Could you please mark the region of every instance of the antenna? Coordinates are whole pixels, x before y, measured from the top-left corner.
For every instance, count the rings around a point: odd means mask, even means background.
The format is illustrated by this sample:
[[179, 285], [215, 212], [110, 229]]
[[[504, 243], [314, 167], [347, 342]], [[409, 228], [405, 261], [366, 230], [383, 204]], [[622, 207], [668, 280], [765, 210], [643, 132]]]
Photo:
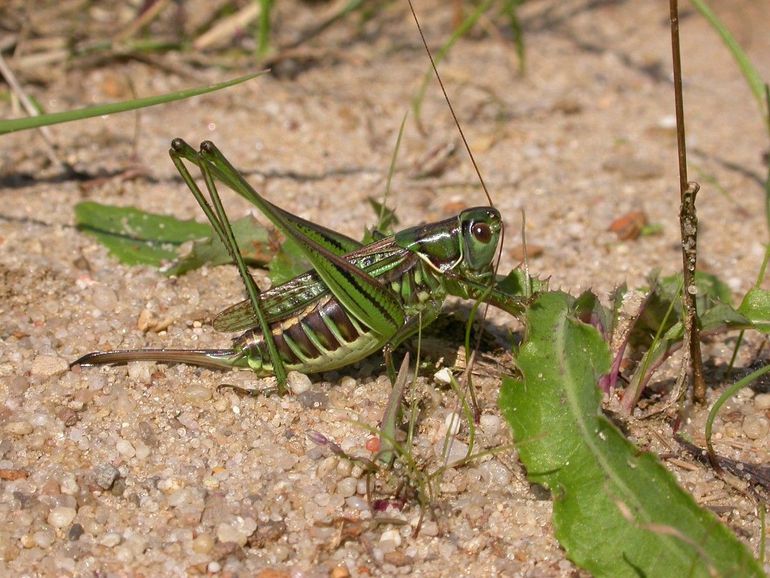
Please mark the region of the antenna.
[[421, 38], [423, 44], [438, 82], [455, 124], [458, 130], [465, 148], [470, 158], [471, 162], [478, 177], [482, 188], [486, 196], [490, 206], [494, 207], [493, 201], [482, 176], [474, 156], [461, 126], [437, 68], [436, 64], [423, 32], [415, 11], [412, 0], [408, 0], [409, 7]]

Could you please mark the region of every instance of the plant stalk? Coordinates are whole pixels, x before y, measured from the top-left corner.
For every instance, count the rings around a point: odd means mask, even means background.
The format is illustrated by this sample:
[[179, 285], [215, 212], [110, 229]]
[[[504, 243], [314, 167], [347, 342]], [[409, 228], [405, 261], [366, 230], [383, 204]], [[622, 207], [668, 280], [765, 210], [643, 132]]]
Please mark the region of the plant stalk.
[[683, 272], [683, 299], [686, 352], [679, 383], [684, 381], [686, 373], [690, 373], [693, 386], [693, 398], [696, 403], [704, 403], [706, 396], [706, 386], [704, 377], [700, 344], [700, 329], [696, 306], [696, 294], [695, 276], [697, 257], [697, 217], [695, 207], [695, 198], [700, 186], [694, 182], [688, 182], [687, 173], [685, 131], [682, 88], [682, 78], [679, 33], [678, 0], [670, 0], [670, 13], [675, 101], [675, 107], [677, 123], [677, 142], [680, 184], [680, 224], [682, 244]]

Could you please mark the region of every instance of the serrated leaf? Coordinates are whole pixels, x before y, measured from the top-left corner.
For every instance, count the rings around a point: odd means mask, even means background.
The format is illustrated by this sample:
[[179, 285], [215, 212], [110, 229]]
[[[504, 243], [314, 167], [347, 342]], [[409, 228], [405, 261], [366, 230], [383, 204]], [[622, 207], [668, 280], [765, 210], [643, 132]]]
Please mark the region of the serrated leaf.
[[[232, 227], [239, 249], [247, 264], [263, 266], [269, 263], [275, 253], [274, 245], [271, 241], [269, 231], [252, 216], [247, 216], [233, 222]], [[207, 264], [213, 266], [227, 264], [233, 261], [218, 237], [214, 236], [194, 242], [191, 252], [173, 262], [169, 268], [163, 270], [165, 274], [178, 276]]]
[[528, 275], [526, 271], [520, 268], [515, 268], [506, 277], [498, 276], [496, 288], [502, 292], [512, 296], [529, 296], [543, 291], [547, 291], [548, 287], [548, 281], [535, 278]]
[[521, 459], [527, 469], [530, 480], [546, 485], [554, 494], [553, 522], [557, 538], [574, 562], [599, 577], [678, 576], [765, 576], [747, 548], [710, 512], [699, 507], [652, 454], [638, 451], [600, 411], [600, 393], [595, 383], [609, 369], [610, 361], [609, 349], [595, 329], [577, 320], [572, 309], [575, 300], [566, 294], [553, 292], [539, 295], [527, 313], [527, 336], [516, 359], [523, 378], [504, 380], [499, 404], [512, 428]]
[[770, 333], [770, 291], [763, 290], [758, 288], [752, 288], [744, 297], [738, 311], [751, 321], [754, 328], [764, 333]]
[[75, 207], [75, 221], [78, 229], [93, 236], [123, 263], [131, 265], [141, 264], [159, 266], [165, 261], [176, 258], [179, 247], [186, 242], [211, 236], [212, 230], [208, 225], [199, 223], [193, 220], [180, 220], [173, 217], [144, 212], [132, 207], [119, 207], [88, 201], [79, 203]]

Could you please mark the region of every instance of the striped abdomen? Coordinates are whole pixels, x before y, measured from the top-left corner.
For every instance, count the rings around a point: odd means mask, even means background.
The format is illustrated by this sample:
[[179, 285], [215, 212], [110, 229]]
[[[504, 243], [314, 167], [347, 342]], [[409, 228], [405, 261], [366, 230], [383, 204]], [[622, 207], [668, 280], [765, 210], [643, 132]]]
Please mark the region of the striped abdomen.
[[[287, 370], [295, 370], [308, 373], [332, 370], [357, 361], [379, 349], [387, 342], [387, 338], [378, 337], [345, 311], [334, 296], [327, 296], [298, 315], [272, 324], [272, 331], [277, 350]], [[256, 328], [243, 334], [235, 340], [235, 349], [240, 350], [250, 368], [260, 375], [273, 375], [273, 366], [262, 333]]]
[[[326, 295], [310, 305], [298, 314], [271, 324], [273, 337], [278, 351], [287, 370], [295, 370], [305, 373], [328, 371], [356, 362], [379, 350], [393, 339], [393, 335], [377, 335], [353, 316], [349, 314], [334, 296]], [[431, 272], [425, 271], [423, 262], [415, 258], [409, 260], [408, 266], [381, 278], [399, 297], [407, 312], [414, 318], [419, 312], [423, 326], [434, 320], [444, 300], [445, 292], [442, 282]], [[273, 366], [262, 333], [255, 327], [235, 339], [234, 348], [242, 357], [240, 365], [247, 366], [260, 375], [273, 375]], [[418, 324], [414, 324], [414, 330], [418, 329]]]

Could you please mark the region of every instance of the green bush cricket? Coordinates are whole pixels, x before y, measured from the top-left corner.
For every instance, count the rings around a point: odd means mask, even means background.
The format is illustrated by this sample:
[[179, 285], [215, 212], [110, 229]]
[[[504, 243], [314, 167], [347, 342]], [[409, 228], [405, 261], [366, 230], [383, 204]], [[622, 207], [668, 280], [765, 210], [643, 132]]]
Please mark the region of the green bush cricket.
[[[220, 331], [244, 331], [229, 349], [205, 350], [149, 349], [94, 352], [77, 359], [73, 364], [90, 365], [144, 360], [185, 363], [217, 368], [248, 368], [260, 376], [274, 375], [282, 386], [288, 369], [308, 373], [329, 371], [351, 364], [382, 349], [391, 370], [390, 352], [406, 338], [435, 320], [447, 295], [483, 300], [516, 315], [522, 310], [523, 301], [495, 288], [494, 260], [503, 228], [499, 212], [492, 207], [474, 207], [444, 221], [412, 227], [366, 245], [289, 213], [259, 195], [211, 142], [203, 142], [198, 152], [180, 139], [173, 139], [170, 156], [238, 268], [249, 298], [219, 313], [212, 325]], [[314, 269], [261, 294], [242, 259], [217, 190], [216, 181], [220, 181], [249, 200], [289, 239], [295, 241]], [[199, 167], [210, 198], [209, 203], [187, 168], [185, 160]]]

